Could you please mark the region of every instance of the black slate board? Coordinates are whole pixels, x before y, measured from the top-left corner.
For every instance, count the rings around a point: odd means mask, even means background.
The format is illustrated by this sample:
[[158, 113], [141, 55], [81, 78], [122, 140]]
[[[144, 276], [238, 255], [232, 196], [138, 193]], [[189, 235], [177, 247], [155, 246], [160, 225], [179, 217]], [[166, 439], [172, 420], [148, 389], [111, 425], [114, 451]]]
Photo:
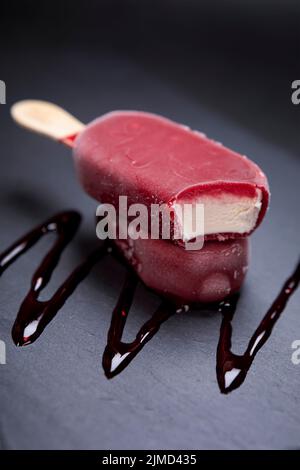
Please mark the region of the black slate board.
[[[228, 396], [220, 395], [214, 367], [221, 316], [195, 311], [176, 316], [169, 320], [122, 374], [109, 382], [102, 373], [101, 360], [112, 310], [124, 278], [124, 269], [114, 261], [107, 259], [83, 282], [36, 343], [18, 350], [12, 343], [10, 330], [20, 302], [28, 288], [30, 275], [51, 242], [45, 239], [8, 270], [0, 279], [0, 337], [7, 345], [7, 365], [0, 365], [0, 446], [4, 449], [102, 449], [133, 448], [162, 449], [231, 448], [235, 449], [299, 447], [300, 366], [291, 364], [292, 342], [300, 337], [299, 292], [292, 297], [270, 340], [258, 355], [242, 387]], [[48, 290], [49, 295], [96, 243], [94, 220], [96, 203], [83, 194], [75, 177], [70, 152], [65, 148], [16, 127], [9, 118], [9, 105], [18, 99], [35, 98], [50, 100], [62, 105], [85, 122], [111, 109], [142, 109], [163, 114], [199, 130], [254, 159], [268, 175], [272, 193], [271, 208], [262, 226], [252, 237], [252, 261], [234, 322], [234, 351], [242, 354], [251, 335], [284, 281], [294, 268], [299, 254], [299, 160], [285, 148], [271, 143], [241, 127], [224, 113], [213, 112], [168, 77], [162, 78], [133, 60], [117, 54], [89, 54], [88, 50], [50, 50], [25, 54], [23, 50], [9, 51], [2, 57], [8, 88], [8, 104], [0, 107], [1, 163], [0, 183], [1, 251], [25, 231], [59, 210], [73, 208], [82, 211], [84, 221], [78, 234], [67, 250]], [[138, 328], [151, 314], [158, 302], [157, 296], [148, 292], [141, 286], [126, 329], [125, 340], [134, 337]], [[16, 74], [16, 63], [22, 72]]]

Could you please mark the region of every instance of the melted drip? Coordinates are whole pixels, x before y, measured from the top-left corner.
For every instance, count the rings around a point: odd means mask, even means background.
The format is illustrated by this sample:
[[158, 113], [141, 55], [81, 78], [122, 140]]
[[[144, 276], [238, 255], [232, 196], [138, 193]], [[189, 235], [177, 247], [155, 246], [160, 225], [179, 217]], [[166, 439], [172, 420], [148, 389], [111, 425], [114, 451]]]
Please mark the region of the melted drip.
[[[87, 257], [69, 276], [48, 301], [40, 301], [39, 296], [41, 292], [47, 285], [64, 249], [74, 236], [79, 226], [81, 218], [77, 212], [69, 211], [55, 215], [42, 224], [38, 226], [17, 241], [0, 255], [0, 275], [15, 261], [24, 253], [37, 243], [42, 237], [52, 232], [56, 233], [57, 238], [53, 246], [44, 258], [32, 277], [30, 288], [22, 303], [12, 329], [12, 336], [16, 345], [20, 346], [29, 344], [36, 340], [83, 279], [87, 276], [94, 266], [110, 251], [118, 259], [124, 261], [117, 250], [106, 243], [91, 253]], [[239, 387], [244, 381], [256, 355], [270, 336], [274, 326], [284, 309], [289, 298], [299, 285], [300, 277], [300, 263], [286, 282], [251, 338], [244, 355], [236, 355], [231, 351], [232, 321], [238, 301], [237, 294], [218, 304], [212, 304], [201, 307], [220, 311], [223, 315], [217, 352], [217, 380], [222, 393], [227, 393]], [[134, 340], [130, 343], [122, 343], [122, 336], [131, 305], [133, 301], [136, 287], [139, 281], [137, 274], [127, 265], [128, 271], [125, 282], [113, 312], [106, 346], [103, 356], [103, 367], [107, 378], [112, 378], [126, 368], [131, 361], [151, 338], [156, 334], [163, 322], [175, 313], [179, 307], [164, 299], [154, 314], [139, 330]]]

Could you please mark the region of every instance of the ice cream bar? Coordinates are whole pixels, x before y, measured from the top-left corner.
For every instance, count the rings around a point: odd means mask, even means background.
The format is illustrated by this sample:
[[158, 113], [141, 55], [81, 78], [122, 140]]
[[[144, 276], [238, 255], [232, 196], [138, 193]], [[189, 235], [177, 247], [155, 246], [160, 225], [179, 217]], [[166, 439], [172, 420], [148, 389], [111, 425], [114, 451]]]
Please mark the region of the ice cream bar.
[[205, 243], [200, 251], [189, 251], [167, 240], [159, 239], [120, 239], [114, 240], [122, 253], [147, 286], [176, 301], [190, 303], [219, 301], [241, 288], [248, 265], [248, 236], [262, 221], [268, 206], [269, 194], [267, 179], [259, 167], [246, 157], [230, 150], [200, 133], [161, 117], [148, 113], [133, 111], [119, 111], [108, 113], [85, 126], [56, 105], [35, 101], [16, 103], [11, 112], [18, 123], [31, 129], [49, 136], [74, 148], [74, 159], [79, 177], [84, 189], [94, 198], [102, 203], [111, 203], [118, 209], [119, 196], [127, 196], [128, 204], [141, 203], [148, 207], [152, 204], [163, 204], [175, 212], [175, 221], [181, 228], [182, 240], [191, 240], [191, 220], [181, 219], [179, 208], [187, 203], [195, 206], [199, 203], [204, 206], [204, 227]]
[[[129, 204], [139, 202], [148, 206], [152, 203], [167, 204], [171, 208], [180, 206], [186, 203], [192, 204], [200, 203], [204, 205], [204, 231], [205, 239], [224, 239], [241, 237], [248, 235], [259, 225], [265, 214], [270, 199], [267, 178], [257, 165], [244, 156], [228, 149], [198, 132], [154, 114], [134, 111], [115, 111], [98, 118], [86, 127], [75, 140], [74, 157], [79, 177], [84, 188], [92, 197], [101, 202], [111, 203], [117, 206], [119, 195], [127, 195]], [[182, 239], [188, 240], [192, 237], [189, 230], [190, 224], [188, 220], [181, 220], [178, 214], [177, 224], [181, 224]]]
[[249, 253], [249, 238], [240, 238], [221, 242], [208, 240], [200, 251], [189, 251], [164, 240], [138, 239], [117, 240], [116, 243], [123, 254], [142, 280], [148, 287], [181, 304], [216, 302], [222, 300], [240, 289], [248, 269]]

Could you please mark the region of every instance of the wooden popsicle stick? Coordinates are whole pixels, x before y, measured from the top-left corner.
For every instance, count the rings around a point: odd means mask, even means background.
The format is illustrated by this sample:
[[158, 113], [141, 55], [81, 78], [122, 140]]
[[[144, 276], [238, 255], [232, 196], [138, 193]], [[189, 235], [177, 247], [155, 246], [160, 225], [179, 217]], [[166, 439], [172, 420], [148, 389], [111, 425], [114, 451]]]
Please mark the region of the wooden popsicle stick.
[[75, 136], [85, 128], [85, 125], [69, 113], [60, 107], [50, 102], [35, 100], [24, 100], [14, 104], [11, 109], [11, 114], [14, 120], [20, 125], [34, 132], [44, 135], [57, 141], [62, 142], [72, 147]]

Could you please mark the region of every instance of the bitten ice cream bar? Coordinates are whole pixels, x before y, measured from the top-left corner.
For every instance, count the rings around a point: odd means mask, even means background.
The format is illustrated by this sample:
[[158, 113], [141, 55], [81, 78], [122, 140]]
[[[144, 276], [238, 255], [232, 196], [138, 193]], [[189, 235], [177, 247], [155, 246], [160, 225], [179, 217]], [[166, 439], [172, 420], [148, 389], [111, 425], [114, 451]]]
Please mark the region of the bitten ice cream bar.
[[[129, 203], [142, 203], [148, 205], [156, 202], [161, 204], [178, 205], [198, 203], [204, 205], [204, 234], [206, 239], [217, 239], [220, 235], [227, 239], [249, 235], [260, 223], [268, 207], [269, 193], [267, 179], [258, 166], [246, 157], [230, 150], [200, 133], [156, 115], [142, 112], [130, 111], [115, 111], [98, 118], [86, 127], [75, 140], [74, 157], [80, 180], [85, 190], [98, 201], [116, 204], [120, 195], [127, 195]], [[185, 219], [181, 230], [184, 240], [190, 240], [189, 221]], [[181, 223], [179, 216], [177, 222]]]
[[269, 194], [267, 179], [258, 166], [246, 157], [228, 149], [198, 132], [154, 114], [134, 111], [115, 111], [102, 116], [86, 126], [58, 107], [49, 103], [34, 101], [25, 101], [16, 104], [12, 110], [13, 117], [22, 125], [60, 141], [72, 147], [75, 164], [79, 179], [85, 191], [99, 202], [113, 204], [118, 207], [119, 196], [127, 196], [128, 204], [139, 203], [149, 207], [153, 204], [165, 204], [174, 211], [176, 222], [180, 227], [183, 240], [189, 240], [195, 233], [191, 234], [191, 221], [181, 218], [179, 208], [187, 203], [193, 205], [202, 204], [204, 208], [204, 229], [205, 243], [201, 250], [191, 253], [171, 240], [131, 239], [114, 241], [125, 257], [147, 286], [168, 297], [185, 302], [209, 302], [218, 301], [240, 289], [248, 266], [248, 236], [261, 222], [268, 206]]

